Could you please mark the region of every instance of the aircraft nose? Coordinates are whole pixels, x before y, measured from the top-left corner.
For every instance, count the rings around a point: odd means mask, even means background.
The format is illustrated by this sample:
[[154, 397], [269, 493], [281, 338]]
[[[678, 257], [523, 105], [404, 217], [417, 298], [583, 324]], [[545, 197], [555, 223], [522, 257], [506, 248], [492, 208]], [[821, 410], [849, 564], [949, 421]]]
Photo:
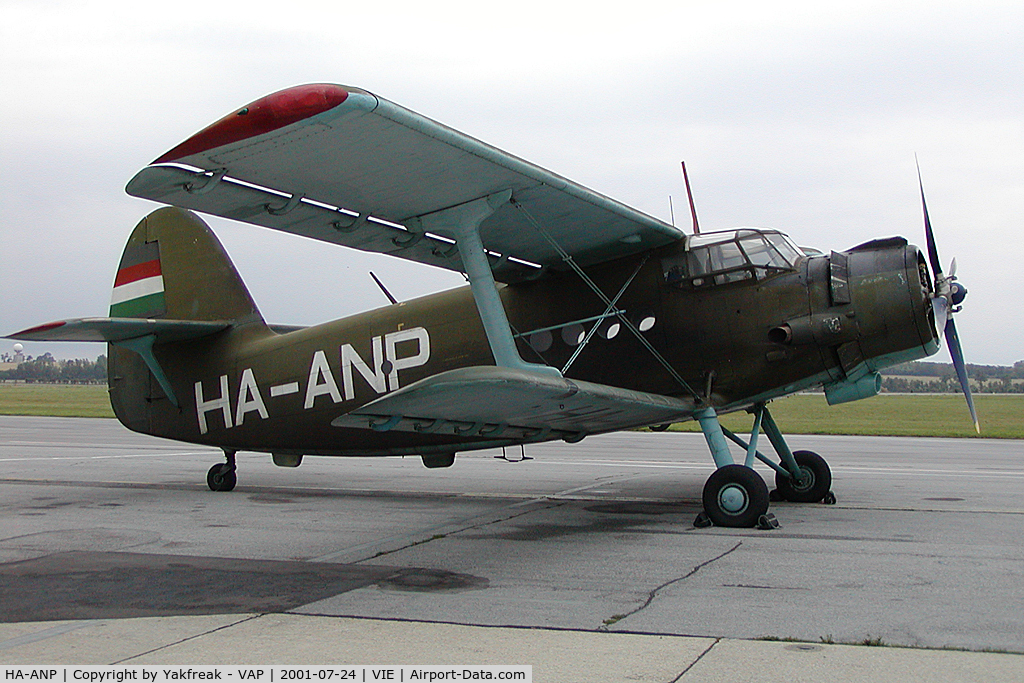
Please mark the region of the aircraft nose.
[[876, 368], [883, 367], [930, 355], [938, 348], [938, 334], [931, 319], [932, 309], [929, 292], [931, 288], [924, 258], [919, 249], [899, 237], [882, 243], [863, 245], [847, 252], [852, 305], [855, 309], [859, 327], [859, 342], [863, 358]]
[[809, 268], [809, 277], [821, 285], [813, 288], [810, 315], [788, 320], [768, 332], [768, 339], [774, 343], [792, 345], [816, 344], [827, 354], [826, 349], [833, 351], [841, 369], [836, 379], [860, 375], [865, 372], [926, 355], [937, 345], [937, 334], [933, 322], [931, 285], [926, 264], [919, 250], [900, 237], [866, 243], [844, 252], [835, 252]]
[[933, 321], [931, 285], [926, 264], [917, 248], [909, 245], [905, 239], [896, 237], [870, 242], [843, 252], [833, 252], [827, 257], [808, 260], [807, 269], [811, 299], [810, 315], [789, 320], [769, 331], [768, 338], [775, 343], [791, 345], [815, 345], [820, 350], [829, 378], [824, 384], [826, 399], [832, 405], [876, 395], [881, 387], [880, 369], [930, 355], [938, 349], [937, 335]]

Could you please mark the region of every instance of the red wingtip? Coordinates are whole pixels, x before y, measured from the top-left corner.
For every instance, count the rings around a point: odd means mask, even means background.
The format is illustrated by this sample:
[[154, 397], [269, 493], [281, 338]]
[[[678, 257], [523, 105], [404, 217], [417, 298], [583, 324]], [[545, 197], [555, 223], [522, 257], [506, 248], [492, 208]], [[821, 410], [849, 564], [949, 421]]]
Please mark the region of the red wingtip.
[[45, 332], [65, 325], [67, 321], [56, 321], [20, 331], [9, 336], [13, 338]]
[[264, 97], [230, 114], [199, 132], [156, 159], [153, 163], [170, 163], [218, 147], [269, 132], [329, 110], [343, 103], [349, 95], [349, 90], [339, 85], [325, 84], [311, 84], [289, 88]]

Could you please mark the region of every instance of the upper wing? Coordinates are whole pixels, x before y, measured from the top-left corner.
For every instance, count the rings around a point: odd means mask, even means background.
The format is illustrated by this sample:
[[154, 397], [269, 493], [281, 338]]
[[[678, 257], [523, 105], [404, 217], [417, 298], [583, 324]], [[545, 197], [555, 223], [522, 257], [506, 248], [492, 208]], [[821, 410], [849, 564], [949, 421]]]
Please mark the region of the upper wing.
[[417, 218], [499, 192], [512, 191], [512, 203], [502, 207], [482, 223], [480, 232], [497, 280], [513, 281], [537, 272], [535, 267], [561, 264], [560, 249], [584, 266], [670, 243], [683, 237], [676, 228], [543, 169], [360, 89], [322, 84], [295, 87], [264, 97], [211, 125], [157, 159], [154, 164], [140, 171], [126, 187], [129, 194], [369, 251], [381, 252], [455, 270], [463, 269], [450, 236], [420, 233]]

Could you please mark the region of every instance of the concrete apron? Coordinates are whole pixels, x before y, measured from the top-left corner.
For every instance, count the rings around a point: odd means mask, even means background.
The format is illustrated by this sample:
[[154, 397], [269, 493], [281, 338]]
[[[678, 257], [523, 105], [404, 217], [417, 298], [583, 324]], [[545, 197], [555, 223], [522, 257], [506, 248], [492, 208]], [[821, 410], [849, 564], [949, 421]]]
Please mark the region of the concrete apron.
[[287, 664], [364, 665], [532, 665], [535, 682], [648, 681], [662, 683], [673, 681], [842, 681], [926, 680], [932, 683], [1007, 680], [1024, 680], [1024, 656], [1009, 654], [707, 638], [525, 628], [491, 627], [278, 613], [274, 614], [191, 616], [6, 623], [0, 624], [0, 664], [247, 665]]

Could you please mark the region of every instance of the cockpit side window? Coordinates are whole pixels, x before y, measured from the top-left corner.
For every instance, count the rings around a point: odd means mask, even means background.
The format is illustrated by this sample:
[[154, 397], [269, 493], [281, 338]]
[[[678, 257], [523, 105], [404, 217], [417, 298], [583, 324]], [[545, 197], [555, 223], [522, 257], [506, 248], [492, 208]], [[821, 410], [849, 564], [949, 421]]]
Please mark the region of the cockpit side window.
[[725, 242], [707, 247], [712, 265], [711, 273], [716, 273], [715, 282], [719, 284], [738, 281], [751, 278], [751, 273], [747, 267], [747, 260], [742, 250], [736, 242]]
[[792, 270], [803, 254], [781, 233], [744, 229], [735, 231], [691, 237], [688, 250], [684, 254], [664, 259], [663, 264], [666, 282], [677, 287], [702, 287], [714, 284], [722, 284], [752, 279], [763, 279], [777, 273]]
[[794, 266], [800, 258], [804, 256], [800, 249], [795, 246], [786, 236], [779, 233], [767, 233], [765, 236], [768, 240], [779, 252], [783, 258], [790, 266]]
[[784, 261], [775, 249], [762, 237], [755, 238], [747, 238], [742, 241], [743, 250], [753, 265], [758, 266], [780, 265], [780, 262], [784, 264]]

